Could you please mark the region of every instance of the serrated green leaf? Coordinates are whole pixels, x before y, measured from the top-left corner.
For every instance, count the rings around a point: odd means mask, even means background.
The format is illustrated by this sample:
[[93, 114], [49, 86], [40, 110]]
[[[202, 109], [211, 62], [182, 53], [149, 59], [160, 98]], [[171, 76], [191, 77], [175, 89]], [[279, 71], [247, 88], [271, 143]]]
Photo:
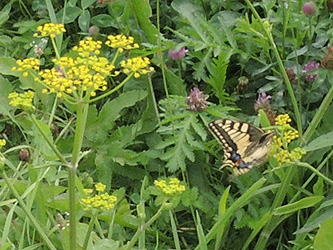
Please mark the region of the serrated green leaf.
[[184, 143], [183, 145], [182, 143], [182, 149], [188, 159], [193, 162], [195, 161], [195, 157], [194, 154], [191, 149], [188, 145]]

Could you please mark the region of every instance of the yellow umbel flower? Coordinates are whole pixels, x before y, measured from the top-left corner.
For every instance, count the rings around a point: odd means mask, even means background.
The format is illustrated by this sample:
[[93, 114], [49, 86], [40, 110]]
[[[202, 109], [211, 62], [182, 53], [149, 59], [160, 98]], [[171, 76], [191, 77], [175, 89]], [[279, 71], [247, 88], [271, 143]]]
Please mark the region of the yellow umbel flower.
[[93, 196], [89, 195], [93, 193], [93, 189], [88, 189], [88, 190], [84, 192], [89, 196], [86, 198], [81, 199], [82, 203], [84, 207], [84, 210], [91, 210], [95, 209], [103, 211], [106, 211], [112, 209], [117, 201], [117, 197], [110, 195], [107, 193], [101, 193], [104, 192], [106, 186], [105, 185], [101, 183], [97, 183], [95, 186], [95, 190], [99, 192]]
[[0, 139], [0, 149], [2, 149], [6, 144], [6, 140], [4, 139]]
[[154, 185], [162, 191], [165, 195], [172, 196], [181, 194], [184, 190], [185, 192], [185, 186], [180, 184], [180, 181], [176, 178], [172, 178], [168, 180], [156, 180], [154, 181]]
[[127, 50], [139, 48], [139, 46], [138, 44], [134, 42], [134, 38], [130, 36], [126, 37], [125, 35], [119, 35], [113, 36], [115, 35], [109, 35], [108, 37], [108, 41], [105, 42], [106, 45], [113, 48], [118, 48], [119, 53], [124, 51], [124, 49]]
[[150, 63], [150, 62], [149, 58], [145, 57], [144, 58], [140, 57], [137, 57], [121, 61], [120, 64], [122, 68], [123, 66], [123, 72], [126, 74], [130, 74], [128, 73], [134, 72], [134, 77], [136, 78], [140, 77], [141, 74], [147, 74], [150, 72], [154, 71], [154, 68], [152, 67], [148, 67]]
[[280, 165], [293, 161], [300, 160], [306, 152], [305, 150], [298, 147], [295, 148], [291, 151], [288, 150], [288, 146], [291, 141], [299, 137], [298, 131], [290, 126], [291, 119], [288, 114], [283, 114], [276, 117], [276, 121], [275, 125], [277, 126], [276, 132], [277, 135], [273, 137], [273, 152], [275, 151], [274, 156]]
[[29, 91], [22, 93], [13, 92], [9, 94], [8, 98], [12, 100], [10, 102], [9, 104], [15, 107], [18, 107], [24, 109], [29, 109], [33, 107], [32, 103], [34, 96], [34, 92], [29, 90]]
[[53, 62], [57, 65], [53, 68], [44, 70], [39, 73], [43, 81], [48, 87], [48, 89], [44, 89], [42, 93], [51, 93], [56, 92], [58, 97], [61, 97], [65, 94], [76, 96], [84, 96], [85, 93], [90, 96], [95, 96], [97, 91], [103, 91], [107, 90], [107, 83], [106, 79], [114, 68], [114, 65], [110, 64], [105, 57], [90, 56], [86, 57], [79, 57], [75, 59], [68, 57], [62, 57], [58, 60], [54, 58]]
[[35, 32], [34, 37], [43, 37], [50, 36], [51, 38], [55, 38], [56, 35], [59, 35], [65, 32], [67, 32], [66, 31], [63, 24], [46, 23], [46, 24], [37, 27], [37, 31], [40, 33], [36, 33]]
[[93, 54], [97, 55], [100, 54], [100, 50], [102, 45], [102, 42], [100, 41], [95, 41], [90, 37], [86, 38], [88, 39], [82, 40], [80, 41], [78, 46], [76, 46], [72, 49], [75, 51], [78, 51], [80, 56], [83, 57], [87, 57]]
[[31, 70], [35, 70], [38, 71], [40, 67], [40, 60], [35, 58], [28, 58], [21, 60], [17, 60], [16, 62], [18, 65], [18, 67], [13, 67], [12, 70], [15, 71], [20, 71], [18, 72], [24, 71], [23, 76], [28, 76], [28, 72]]

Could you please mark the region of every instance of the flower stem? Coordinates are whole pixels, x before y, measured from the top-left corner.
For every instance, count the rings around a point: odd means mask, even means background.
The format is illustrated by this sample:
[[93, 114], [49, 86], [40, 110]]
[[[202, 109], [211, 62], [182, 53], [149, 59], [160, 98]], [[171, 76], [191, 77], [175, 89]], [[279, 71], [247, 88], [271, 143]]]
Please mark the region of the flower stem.
[[76, 175], [76, 170], [78, 166], [79, 156], [81, 150], [84, 133], [88, 113], [88, 109], [89, 105], [82, 102], [77, 104], [77, 117], [73, 149], [71, 163], [68, 168], [68, 185], [69, 199], [70, 221], [70, 250], [76, 250], [76, 187], [75, 183]]
[[161, 206], [154, 216], [146, 223], [139, 227], [136, 232], [132, 238], [130, 242], [127, 243], [127, 245], [120, 249], [123, 250], [128, 250], [133, 249], [133, 247], [137, 241], [138, 239], [153, 222], [156, 221], [157, 218], [160, 217], [160, 216], [167, 205], [168, 205], [166, 201], [164, 202], [163, 202]]
[[92, 103], [101, 99], [105, 98], [105, 97], [110, 95], [115, 92], [123, 86], [134, 74], [134, 72], [131, 73], [117, 86], [111, 90], [95, 98], [89, 100], [87, 103]]

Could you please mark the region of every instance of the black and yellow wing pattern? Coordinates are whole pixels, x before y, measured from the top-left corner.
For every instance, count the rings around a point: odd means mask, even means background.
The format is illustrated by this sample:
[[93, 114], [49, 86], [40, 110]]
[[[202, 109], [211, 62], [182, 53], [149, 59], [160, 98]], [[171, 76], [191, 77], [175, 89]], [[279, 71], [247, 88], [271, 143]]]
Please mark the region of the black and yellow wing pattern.
[[254, 166], [258, 166], [266, 162], [270, 150], [273, 137], [273, 132], [268, 132], [266, 133], [260, 128], [245, 122], [240, 122], [228, 119], [219, 119], [209, 123], [209, 128], [212, 133], [218, 140], [222, 144], [225, 158], [222, 167], [229, 166], [233, 168], [235, 175], [239, 175], [247, 172]]

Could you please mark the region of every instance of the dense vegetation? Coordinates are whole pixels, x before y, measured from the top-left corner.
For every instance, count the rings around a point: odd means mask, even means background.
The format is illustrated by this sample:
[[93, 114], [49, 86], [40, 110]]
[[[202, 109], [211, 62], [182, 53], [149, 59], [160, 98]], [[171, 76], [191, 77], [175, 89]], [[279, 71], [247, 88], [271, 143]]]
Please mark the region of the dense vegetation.
[[[237, 1], [233, 0], [219, 1], [74, 0], [66, 1], [39, 0], [19, 1], [0, 2], [0, 69], [0, 131], [0, 179], [0, 225], [1, 249], [305, 249], [333, 249], [332, 151], [333, 139], [333, 74], [332, 19], [333, 1], [318, 0], [313, 2], [289, 0]], [[267, 163], [239, 176], [234, 175], [231, 167], [219, 168], [223, 162], [223, 149], [208, 130], [208, 123], [219, 118], [227, 118], [273, 129], [275, 136]]]

